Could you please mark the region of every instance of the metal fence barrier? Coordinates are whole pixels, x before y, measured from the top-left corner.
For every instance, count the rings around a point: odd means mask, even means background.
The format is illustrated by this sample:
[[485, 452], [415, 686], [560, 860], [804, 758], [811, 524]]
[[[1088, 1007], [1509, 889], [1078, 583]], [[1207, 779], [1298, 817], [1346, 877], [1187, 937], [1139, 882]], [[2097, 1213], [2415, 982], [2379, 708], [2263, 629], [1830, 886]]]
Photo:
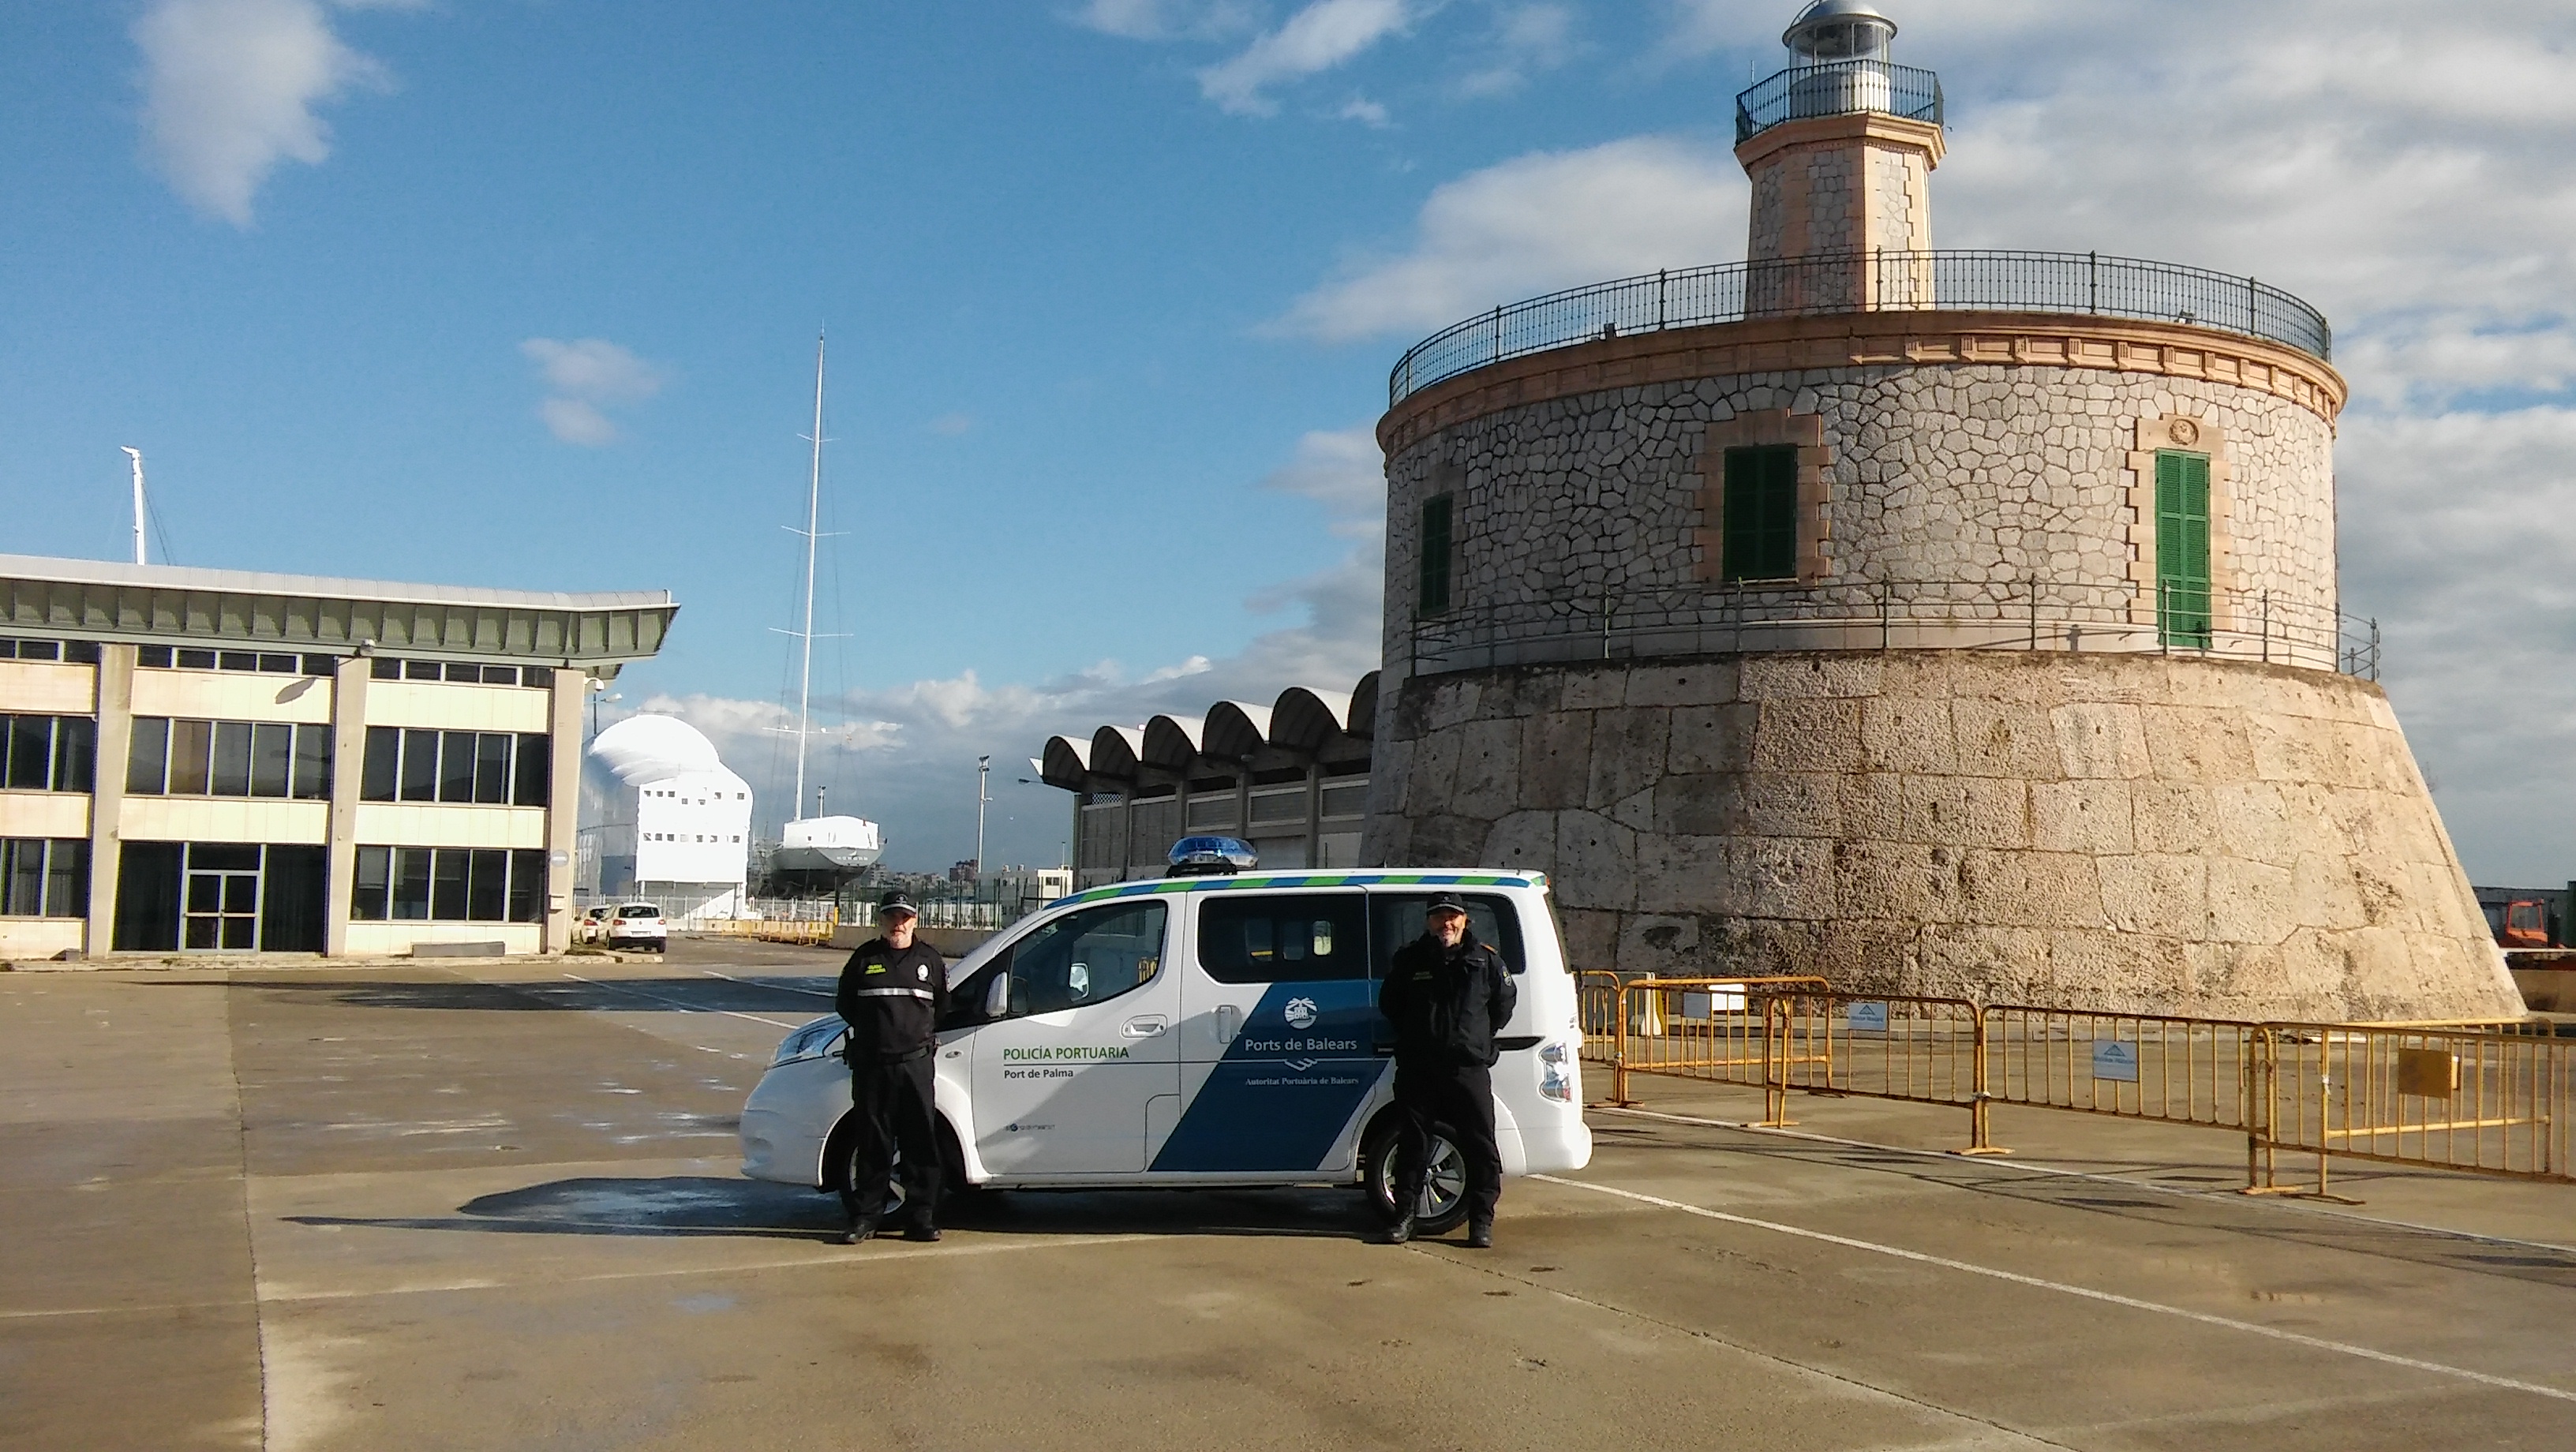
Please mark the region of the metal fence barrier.
[[[1593, 971], [1579, 982], [1587, 1057], [1611, 1068], [1611, 1103], [1630, 1104], [1631, 1074], [1656, 1074], [1762, 1089], [1765, 1126], [1785, 1126], [1790, 1092], [1881, 1098], [1969, 1110], [1967, 1154], [2008, 1153], [1991, 1142], [1989, 1108], [2004, 1104], [2236, 1131], [2247, 1136], [2247, 1193], [2327, 1195], [2330, 1156], [2576, 1184], [2576, 1042], [2515, 1032], [2515, 1026], [2298, 1025], [1976, 1003], [1955, 998], [1834, 992], [1815, 979], [1715, 978], [1629, 979]], [[2284, 1150], [2318, 1157], [2314, 1183], [2284, 1184], [2277, 1161]]]
[[1759, 1019], [1760, 995], [1797, 990], [1825, 990], [1824, 980], [1810, 977], [1637, 979], [1623, 986], [1612, 1067], [1615, 1092], [1624, 1101], [1628, 1072], [1677, 1073], [1737, 1084], [1762, 1084], [1774, 1066], [1770, 1062], [1771, 1047]]
[[683, 930], [705, 936], [751, 939], [777, 943], [828, 946], [838, 922], [830, 918], [818, 919], [708, 919]]
[[[2416, 1028], [2270, 1025], [2260, 1031], [2252, 1081], [2261, 1137], [2248, 1139], [2248, 1177], [2255, 1192], [2325, 1194], [2329, 1156], [2570, 1182], [2571, 1123], [2576, 1123], [2576, 1045], [2562, 1039]], [[2318, 1176], [2313, 1186], [2282, 1186], [2275, 1160], [2283, 1149], [2316, 1154]]]

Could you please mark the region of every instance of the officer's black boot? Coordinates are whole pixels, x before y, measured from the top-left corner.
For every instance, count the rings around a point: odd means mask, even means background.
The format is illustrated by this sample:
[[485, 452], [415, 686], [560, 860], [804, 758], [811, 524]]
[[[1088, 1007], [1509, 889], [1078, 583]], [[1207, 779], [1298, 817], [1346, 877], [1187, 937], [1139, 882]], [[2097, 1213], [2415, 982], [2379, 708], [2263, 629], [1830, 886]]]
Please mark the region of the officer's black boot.
[[1401, 1245], [1407, 1243], [1413, 1236], [1415, 1229], [1414, 1216], [1404, 1215], [1391, 1222], [1385, 1230], [1386, 1244]]
[[1467, 1243], [1471, 1248], [1484, 1249], [1491, 1248], [1493, 1241], [1493, 1221], [1489, 1218], [1477, 1218], [1470, 1221]]
[[842, 1237], [842, 1244], [854, 1245], [865, 1242], [875, 1235], [878, 1227], [878, 1217], [868, 1215], [857, 1215], [852, 1217]]
[[918, 1242], [939, 1242], [943, 1235], [936, 1225], [925, 1220], [916, 1220], [907, 1226], [903, 1234], [904, 1240]]

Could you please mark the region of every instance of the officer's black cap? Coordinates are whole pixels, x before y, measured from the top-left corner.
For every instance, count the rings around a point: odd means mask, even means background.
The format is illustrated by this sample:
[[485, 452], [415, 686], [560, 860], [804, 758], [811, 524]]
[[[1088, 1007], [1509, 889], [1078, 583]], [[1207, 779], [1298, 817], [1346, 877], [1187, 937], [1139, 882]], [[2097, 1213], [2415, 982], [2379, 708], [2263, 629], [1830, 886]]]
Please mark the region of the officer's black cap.
[[879, 915], [897, 912], [918, 917], [919, 910], [913, 901], [902, 891], [892, 891], [883, 895], [876, 904]]
[[1458, 894], [1451, 892], [1441, 892], [1433, 896], [1426, 909], [1426, 915], [1446, 911], [1466, 915], [1467, 906]]

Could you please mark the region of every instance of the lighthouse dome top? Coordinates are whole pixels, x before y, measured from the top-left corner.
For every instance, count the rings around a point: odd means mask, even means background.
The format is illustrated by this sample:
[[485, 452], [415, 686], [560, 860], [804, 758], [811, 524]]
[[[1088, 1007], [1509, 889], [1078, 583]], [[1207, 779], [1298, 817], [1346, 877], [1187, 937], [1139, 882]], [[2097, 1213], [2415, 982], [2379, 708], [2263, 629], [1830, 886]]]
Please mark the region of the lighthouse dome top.
[[1856, 60], [1886, 60], [1889, 44], [1897, 30], [1897, 25], [1865, 0], [1816, 0], [1801, 11], [1782, 36], [1782, 41], [1804, 65]]

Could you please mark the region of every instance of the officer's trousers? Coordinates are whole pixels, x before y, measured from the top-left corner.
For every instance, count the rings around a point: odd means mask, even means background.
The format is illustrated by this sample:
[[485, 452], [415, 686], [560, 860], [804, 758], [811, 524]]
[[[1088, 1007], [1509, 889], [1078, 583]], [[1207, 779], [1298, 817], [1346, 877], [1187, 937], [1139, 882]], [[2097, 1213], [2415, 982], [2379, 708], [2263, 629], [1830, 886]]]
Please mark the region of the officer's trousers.
[[856, 1125], [850, 1184], [842, 1187], [844, 1201], [854, 1220], [877, 1220], [885, 1214], [899, 1149], [906, 1219], [917, 1226], [934, 1226], [943, 1172], [935, 1131], [933, 1061], [927, 1053], [899, 1062], [852, 1062], [852, 1096]]
[[1392, 1101], [1400, 1113], [1395, 1161], [1397, 1204], [1418, 1208], [1427, 1176], [1427, 1139], [1436, 1127], [1446, 1131], [1464, 1159], [1465, 1195], [1470, 1223], [1491, 1222], [1501, 1194], [1501, 1173], [1490, 1070], [1481, 1066], [1410, 1066], [1398, 1060]]

